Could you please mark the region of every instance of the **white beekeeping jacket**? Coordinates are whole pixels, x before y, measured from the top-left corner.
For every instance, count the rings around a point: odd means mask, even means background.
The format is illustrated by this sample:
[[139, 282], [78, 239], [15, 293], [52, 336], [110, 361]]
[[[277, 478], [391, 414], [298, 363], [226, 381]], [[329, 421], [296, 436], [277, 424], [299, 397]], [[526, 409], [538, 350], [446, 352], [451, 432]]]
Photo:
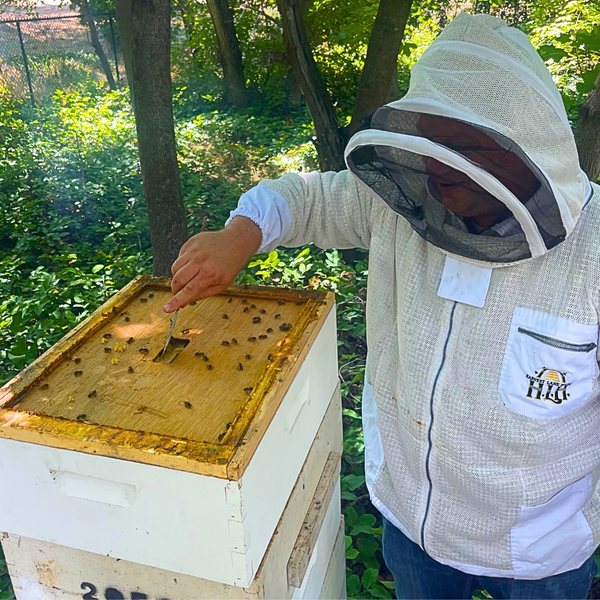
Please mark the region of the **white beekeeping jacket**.
[[[313, 242], [322, 247], [370, 248], [367, 311], [368, 365], [363, 401], [367, 485], [374, 503], [388, 519], [438, 561], [472, 574], [537, 579], [580, 567], [600, 542], [600, 394], [597, 344], [600, 297], [600, 187], [590, 184], [579, 166], [575, 145], [560, 96], [549, 74], [525, 34], [490, 16], [461, 14], [450, 23], [412, 69], [409, 94], [377, 111], [369, 129], [353, 136], [345, 153], [349, 172], [283, 176], [280, 180], [266, 180], [243, 197], [234, 215], [246, 215], [258, 224], [263, 232], [263, 251], [281, 244], [291, 247]], [[505, 216], [485, 229], [446, 210], [439, 198], [443, 186], [476, 190], [482, 199], [501, 203]], [[517, 198], [518, 177], [511, 180], [512, 165], [526, 165], [536, 191], [526, 198]], [[466, 138], [449, 135], [443, 123], [459, 123]], [[496, 178], [490, 164], [505, 170], [506, 178]]]

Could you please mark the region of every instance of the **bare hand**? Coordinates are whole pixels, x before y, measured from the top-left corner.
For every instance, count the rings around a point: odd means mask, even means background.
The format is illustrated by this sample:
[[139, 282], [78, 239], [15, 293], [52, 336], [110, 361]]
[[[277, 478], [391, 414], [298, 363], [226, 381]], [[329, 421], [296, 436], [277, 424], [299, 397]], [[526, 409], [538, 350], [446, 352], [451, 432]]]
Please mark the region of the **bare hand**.
[[174, 297], [164, 307], [164, 312], [171, 313], [185, 306], [190, 302], [199, 300], [218, 293], [231, 284], [238, 273], [245, 265], [258, 248], [262, 239], [261, 231], [253, 222], [244, 217], [235, 217], [225, 229], [217, 232], [204, 232], [191, 237], [181, 248], [178, 259], [172, 265], [173, 280], [171, 286]]

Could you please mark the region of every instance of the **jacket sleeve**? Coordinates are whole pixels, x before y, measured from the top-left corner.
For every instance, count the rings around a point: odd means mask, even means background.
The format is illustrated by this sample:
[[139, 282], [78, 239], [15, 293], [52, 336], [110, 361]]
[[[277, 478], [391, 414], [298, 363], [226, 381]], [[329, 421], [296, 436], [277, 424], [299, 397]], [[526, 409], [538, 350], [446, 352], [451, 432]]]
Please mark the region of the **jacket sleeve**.
[[276, 180], [262, 180], [258, 186], [265, 186], [281, 195], [287, 203], [291, 217], [289, 225], [279, 241], [280, 245], [291, 247], [297, 247], [311, 242], [322, 248], [369, 248], [371, 233], [371, 212], [374, 199], [373, 195], [361, 187], [349, 171], [300, 174], [287, 174]]

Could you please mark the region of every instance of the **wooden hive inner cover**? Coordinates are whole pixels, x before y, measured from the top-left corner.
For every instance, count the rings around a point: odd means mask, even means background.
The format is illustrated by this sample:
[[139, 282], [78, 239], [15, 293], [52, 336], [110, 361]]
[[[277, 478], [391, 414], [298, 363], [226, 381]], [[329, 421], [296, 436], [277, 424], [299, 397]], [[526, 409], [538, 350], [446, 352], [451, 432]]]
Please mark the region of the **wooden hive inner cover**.
[[171, 364], [152, 361], [165, 344], [171, 317], [163, 312], [162, 307], [171, 296], [168, 286], [146, 285], [116, 312], [111, 312], [100, 326], [93, 330], [50, 371], [42, 376], [11, 408], [60, 418], [207, 443], [220, 443], [234, 424], [239, 423], [245, 409], [259, 392], [263, 397], [277, 380], [278, 373], [288, 359], [288, 354], [301, 337], [304, 329], [316, 319], [322, 300], [290, 290], [230, 290], [181, 309], [173, 336], [190, 342]]

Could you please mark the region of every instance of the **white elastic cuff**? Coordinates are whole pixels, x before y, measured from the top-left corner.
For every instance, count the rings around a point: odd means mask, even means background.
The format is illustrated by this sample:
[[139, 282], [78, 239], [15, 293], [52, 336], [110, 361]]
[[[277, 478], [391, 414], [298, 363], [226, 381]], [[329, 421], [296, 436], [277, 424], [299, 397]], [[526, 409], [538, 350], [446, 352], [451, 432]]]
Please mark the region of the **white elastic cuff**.
[[285, 198], [278, 193], [265, 186], [256, 186], [241, 196], [236, 209], [232, 211], [226, 225], [236, 216], [242, 216], [248, 218], [260, 228], [262, 235], [262, 241], [257, 254], [271, 251], [279, 245], [288, 232], [291, 226], [291, 213]]

